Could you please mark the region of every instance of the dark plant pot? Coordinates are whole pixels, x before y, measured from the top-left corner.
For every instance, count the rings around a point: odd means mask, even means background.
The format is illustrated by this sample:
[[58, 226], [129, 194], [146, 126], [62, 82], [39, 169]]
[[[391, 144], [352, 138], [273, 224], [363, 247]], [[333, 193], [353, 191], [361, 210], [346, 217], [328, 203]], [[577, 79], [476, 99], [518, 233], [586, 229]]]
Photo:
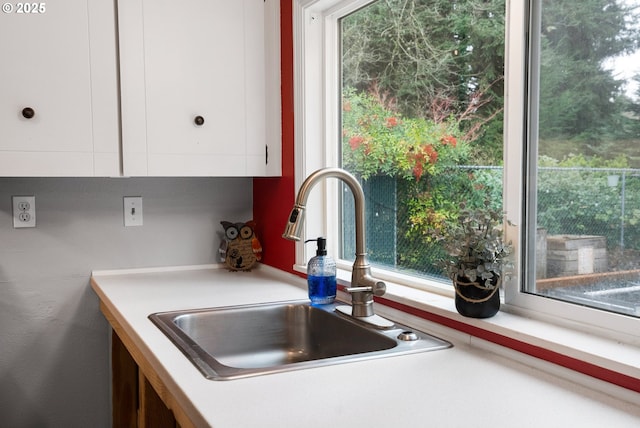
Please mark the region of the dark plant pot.
[[[488, 318], [494, 316], [500, 309], [499, 285], [496, 285], [495, 289], [485, 289], [477, 283], [471, 282], [465, 277], [458, 277], [454, 282], [454, 287], [456, 288], [455, 305], [458, 312], [463, 316], [475, 318]], [[498, 283], [500, 278], [496, 277], [491, 281], [494, 285]]]

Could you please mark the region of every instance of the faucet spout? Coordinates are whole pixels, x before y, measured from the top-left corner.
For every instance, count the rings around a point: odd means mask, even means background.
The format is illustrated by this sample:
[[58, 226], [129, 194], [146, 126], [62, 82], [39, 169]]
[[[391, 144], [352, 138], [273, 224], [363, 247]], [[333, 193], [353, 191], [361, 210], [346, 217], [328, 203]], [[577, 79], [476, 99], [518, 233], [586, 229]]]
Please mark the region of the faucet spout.
[[349, 187], [354, 197], [356, 253], [352, 273], [351, 286], [345, 289], [352, 295], [352, 316], [359, 318], [381, 317], [375, 316], [373, 310], [373, 295], [380, 296], [384, 294], [386, 290], [385, 283], [372, 277], [367, 259], [365, 236], [365, 197], [361, 186], [357, 179], [350, 173], [340, 168], [325, 168], [313, 172], [302, 184], [298, 192], [296, 200], [283, 234], [283, 238], [300, 241], [300, 229], [303, 221], [306, 204], [310, 191], [316, 183], [325, 178], [333, 177], [341, 180]]
[[300, 240], [300, 227], [303, 221], [303, 217], [309, 193], [316, 183], [327, 177], [334, 177], [343, 181], [350, 189], [354, 197], [356, 234], [356, 255], [361, 254], [366, 254], [365, 236], [364, 229], [365, 218], [364, 201], [365, 200], [364, 193], [357, 179], [351, 173], [339, 168], [325, 168], [316, 171], [307, 177], [300, 187], [296, 200], [283, 234], [284, 238], [292, 240]]

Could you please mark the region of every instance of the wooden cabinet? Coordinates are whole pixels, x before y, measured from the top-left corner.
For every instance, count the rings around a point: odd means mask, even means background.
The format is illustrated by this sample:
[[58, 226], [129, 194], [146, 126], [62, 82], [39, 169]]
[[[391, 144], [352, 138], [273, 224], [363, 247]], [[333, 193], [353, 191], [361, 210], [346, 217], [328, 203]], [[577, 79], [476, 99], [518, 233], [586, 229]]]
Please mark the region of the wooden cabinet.
[[111, 341], [111, 361], [112, 383], [111, 393], [112, 415], [112, 427], [117, 428], [123, 427], [136, 428], [187, 428], [196, 426], [154, 369], [152, 363], [146, 358], [133, 339], [125, 330], [105, 303], [101, 301], [100, 308], [112, 328]]
[[183, 1], [129, 0], [118, 4], [122, 110], [123, 166], [124, 176], [260, 176], [281, 174], [280, 151], [279, 0], [187, 0]]
[[[173, 411], [166, 406], [137, 363], [117, 333], [113, 330], [112, 337], [111, 356], [112, 378], [112, 427], [117, 428], [123, 427], [136, 428], [177, 428], [181, 426], [176, 420]], [[190, 421], [184, 419], [185, 427], [192, 426]], [[158, 386], [162, 387], [160, 380]]]
[[112, 3], [95, 0], [67, 0], [63, 2], [28, 3], [6, 3], [0, 16], [0, 53], [2, 60], [0, 71], [0, 176], [105, 176], [120, 175], [120, 166], [115, 28], [115, 12]]

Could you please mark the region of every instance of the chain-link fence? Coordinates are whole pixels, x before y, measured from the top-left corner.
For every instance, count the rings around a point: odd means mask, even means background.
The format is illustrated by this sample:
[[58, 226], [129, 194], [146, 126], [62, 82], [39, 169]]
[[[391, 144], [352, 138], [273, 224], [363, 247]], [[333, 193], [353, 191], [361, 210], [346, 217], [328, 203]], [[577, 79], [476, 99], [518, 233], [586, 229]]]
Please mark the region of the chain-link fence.
[[[587, 235], [600, 236], [606, 239], [610, 270], [619, 270], [640, 267], [640, 169], [539, 167], [538, 171], [537, 190], [537, 227], [546, 230], [547, 235]], [[439, 275], [432, 263], [440, 257], [440, 249], [435, 245], [430, 244], [415, 233], [415, 226], [410, 218], [408, 207], [412, 207], [414, 217], [418, 199], [429, 192], [436, 198], [449, 198], [453, 204], [472, 198], [479, 198], [478, 194], [491, 195], [497, 207], [501, 205], [502, 185], [502, 168], [465, 166], [448, 171], [440, 177], [434, 177], [418, 185], [392, 177], [373, 177], [362, 182], [366, 198], [367, 245], [371, 262], [388, 268], [428, 275]], [[342, 257], [352, 260], [355, 249], [353, 199], [349, 191], [345, 187], [342, 207], [343, 233], [342, 239], [343, 247]], [[434, 193], [438, 178], [442, 181], [440, 193]]]

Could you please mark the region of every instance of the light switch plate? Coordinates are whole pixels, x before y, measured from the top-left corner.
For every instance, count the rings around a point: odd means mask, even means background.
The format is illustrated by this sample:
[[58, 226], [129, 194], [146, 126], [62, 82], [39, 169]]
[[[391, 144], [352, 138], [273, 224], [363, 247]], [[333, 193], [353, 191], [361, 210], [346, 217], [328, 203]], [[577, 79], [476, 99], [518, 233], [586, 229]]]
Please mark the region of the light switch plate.
[[142, 197], [124, 197], [124, 223], [125, 227], [136, 226], [143, 226], [143, 210]]

